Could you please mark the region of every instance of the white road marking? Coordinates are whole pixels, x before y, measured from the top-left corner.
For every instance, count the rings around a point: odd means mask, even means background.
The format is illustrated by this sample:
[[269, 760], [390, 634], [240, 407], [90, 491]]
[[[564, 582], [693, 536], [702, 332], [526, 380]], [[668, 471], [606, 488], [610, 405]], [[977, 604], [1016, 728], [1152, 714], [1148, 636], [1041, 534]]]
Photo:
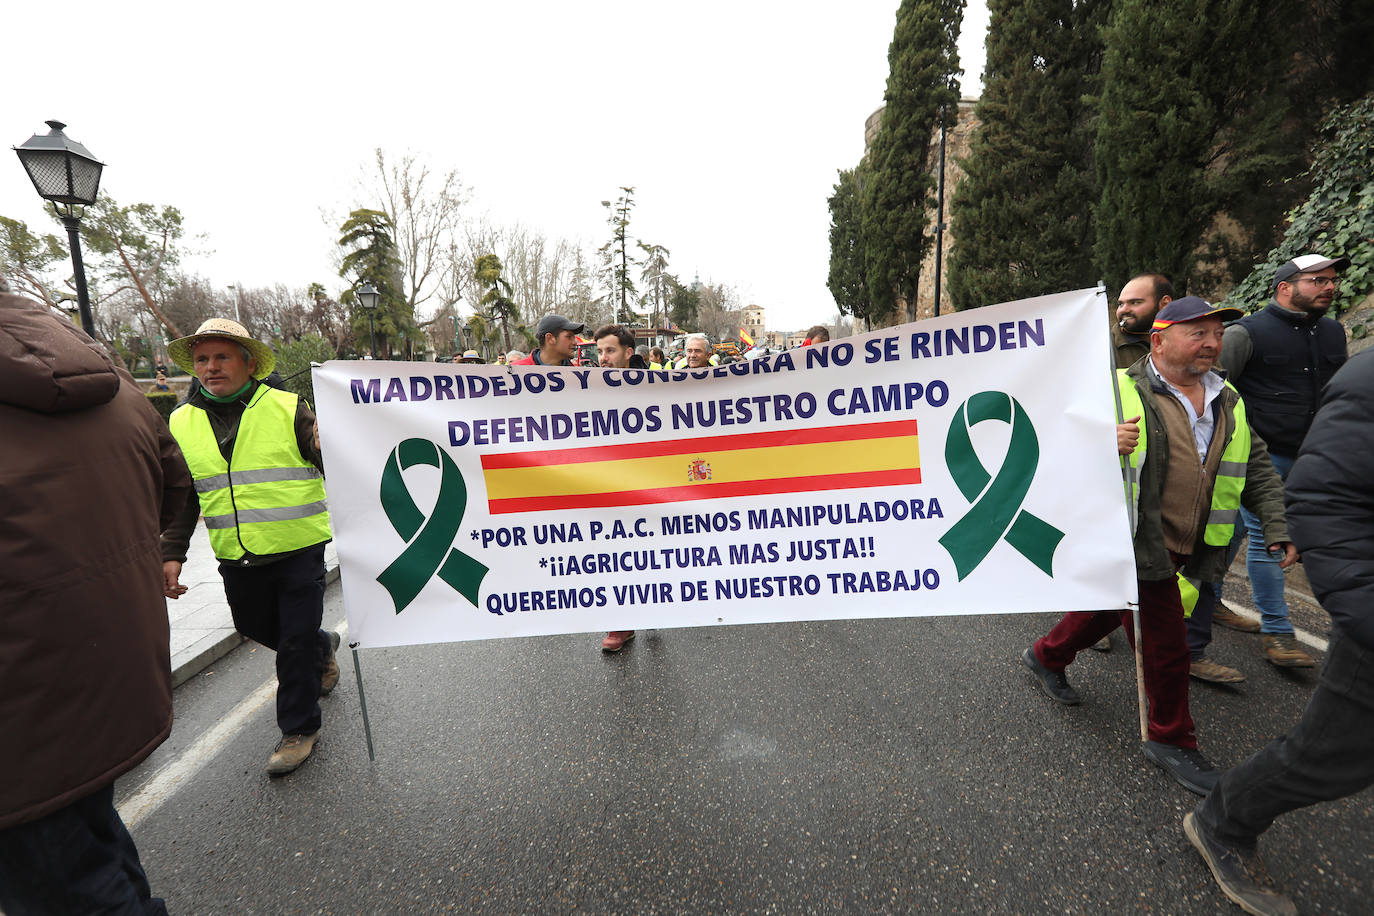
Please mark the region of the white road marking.
[[[1327, 653], [1329, 644], [1327, 640], [1299, 628], [1294, 627], [1295, 635], [1298, 641], [1323, 653]], [[1260, 613], [1247, 605], [1237, 603], [1228, 598], [1225, 603], [1240, 616], [1257, 622], [1262, 620]], [[1300, 596], [1307, 600], [1311, 600], [1309, 596], [1303, 595], [1299, 592], [1292, 592], [1296, 596]]]
[[[130, 830], [154, 812], [192, 777], [202, 769], [234, 738], [263, 707], [274, 699], [277, 684], [275, 673], [193, 743], [169, 761], [120, 805], [117, 812]], [[342, 636], [347, 627], [345, 622], [334, 629]]]

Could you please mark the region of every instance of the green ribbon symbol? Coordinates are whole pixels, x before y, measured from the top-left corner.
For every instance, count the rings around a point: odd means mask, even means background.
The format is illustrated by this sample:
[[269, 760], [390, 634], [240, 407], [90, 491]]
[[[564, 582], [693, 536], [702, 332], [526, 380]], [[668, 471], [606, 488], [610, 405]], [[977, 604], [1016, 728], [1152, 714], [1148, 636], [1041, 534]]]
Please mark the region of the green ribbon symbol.
[[[477, 607], [482, 581], [489, 570], [486, 566], [452, 547], [466, 510], [467, 492], [463, 477], [450, 457], [436, 444], [426, 439], [412, 438], [400, 443], [389, 456], [381, 478], [380, 499], [388, 519], [395, 530], [407, 543], [405, 550], [377, 578], [393, 598], [397, 615], [405, 610], [435, 574]], [[416, 505], [403, 478], [404, 471], [417, 465], [433, 466], [441, 471], [440, 490], [432, 513], [427, 519]]]
[[[1000, 539], [1004, 539], [1035, 566], [1052, 577], [1053, 554], [1065, 534], [1021, 507], [1037, 469], [1039, 454], [1038, 439], [1028, 415], [1015, 399], [1003, 392], [987, 391], [973, 395], [961, 405], [946, 438], [945, 459], [949, 471], [962, 494], [972, 504], [968, 512], [938, 540], [954, 561], [960, 582], [966, 578], [985, 558]], [[1012, 425], [1006, 455], [995, 478], [991, 477], [974, 450], [969, 431], [975, 425], [986, 420], [998, 420]]]

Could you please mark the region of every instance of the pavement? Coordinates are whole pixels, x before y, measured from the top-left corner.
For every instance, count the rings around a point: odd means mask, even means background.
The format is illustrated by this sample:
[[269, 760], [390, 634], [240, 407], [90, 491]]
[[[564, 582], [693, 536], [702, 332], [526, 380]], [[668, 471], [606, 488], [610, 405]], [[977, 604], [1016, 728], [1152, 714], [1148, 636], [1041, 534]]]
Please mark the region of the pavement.
[[[218, 561], [212, 553], [206, 528], [198, 523], [192, 538], [180, 580], [189, 590], [178, 599], [167, 601], [170, 629], [171, 663], [174, 687], [179, 686], [240, 645], [245, 640], [235, 629], [218, 568]], [[326, 582], [331, 583], [339, 578], [339, 570], [335, 545], [332, 541], [326, 548]]]

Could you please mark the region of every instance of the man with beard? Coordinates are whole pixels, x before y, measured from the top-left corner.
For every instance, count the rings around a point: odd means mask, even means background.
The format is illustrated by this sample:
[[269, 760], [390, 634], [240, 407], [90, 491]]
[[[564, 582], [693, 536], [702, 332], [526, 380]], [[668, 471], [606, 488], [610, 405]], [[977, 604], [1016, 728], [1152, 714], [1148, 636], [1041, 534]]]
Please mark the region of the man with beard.
[[[1319, 406], [1322, 389], [1348, 357], [1344, 327], [1326, 315], [1339, 285], [1337, 272], [1350, 264], [1349, 258], [1307, 254], [1288, 261], [1276, 271], [1273, 299], [1262, 309], [1226, 328], [1220, 363], [1246, 403], [1251, 428], [1266, 442], [1273, 465], [1280, 477], [1286, 479]], [[1249, 534], [1247, 569], [1255, 605], [1261, 614], [1262, 649], [1267, 660], [1278, 667], [1313, 667], [1315, 662], [1297, 643], [1284, 596], [1284, 576], [1277, 560], [1268, 553], [1257, 519], [1242, 507], [1242, 516]]]
[[[634, 335], [622, 325], [609, 325], [596, 330], [593, 337], [597, 349], [599, 366], [604, 369], [648, 369], [648, 363], [640, 356], [634, 352]], [[601, 645], [603, 652], [612, 653], [620, 651], [626, 643], [635, 638], [635, 630], [608, 632]]]

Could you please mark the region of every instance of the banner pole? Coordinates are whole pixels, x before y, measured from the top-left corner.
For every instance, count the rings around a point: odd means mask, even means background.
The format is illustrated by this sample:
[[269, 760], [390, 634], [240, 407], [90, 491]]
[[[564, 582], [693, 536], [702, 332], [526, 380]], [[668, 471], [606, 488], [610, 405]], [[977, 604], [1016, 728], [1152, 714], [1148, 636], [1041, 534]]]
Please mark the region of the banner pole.
[[367, 748], [370, 762], [375, 762], [375, 757], [363, 682], [361, 671], [359, 654], [355, 643], [351, 647], [359, 695], [361, 712], [363, 720]]
[[[1142, 743], [1148, 740], [1148, 706], [1144, 680], [1140, 608], [1138, 600], [1132, 607], [1132, 616], [1134, 655], [1137, 683], [1137, 696], [1140, 733]], [[1133, 544], [1136, 527], [1136, 504], [1130, 497], [1129, 456], [1119, 455], [1126, 492], [1127, 515]], [[1121, 395], [1117, 385], [1115, 349], [1109, 332], [1109, 366], [1112, 372], [1112, 390], [1114, 396], [1117, 425], [1125, 423]], [[1106, 299], [1105, 283], [1099, 280], [1098, 293]]]

